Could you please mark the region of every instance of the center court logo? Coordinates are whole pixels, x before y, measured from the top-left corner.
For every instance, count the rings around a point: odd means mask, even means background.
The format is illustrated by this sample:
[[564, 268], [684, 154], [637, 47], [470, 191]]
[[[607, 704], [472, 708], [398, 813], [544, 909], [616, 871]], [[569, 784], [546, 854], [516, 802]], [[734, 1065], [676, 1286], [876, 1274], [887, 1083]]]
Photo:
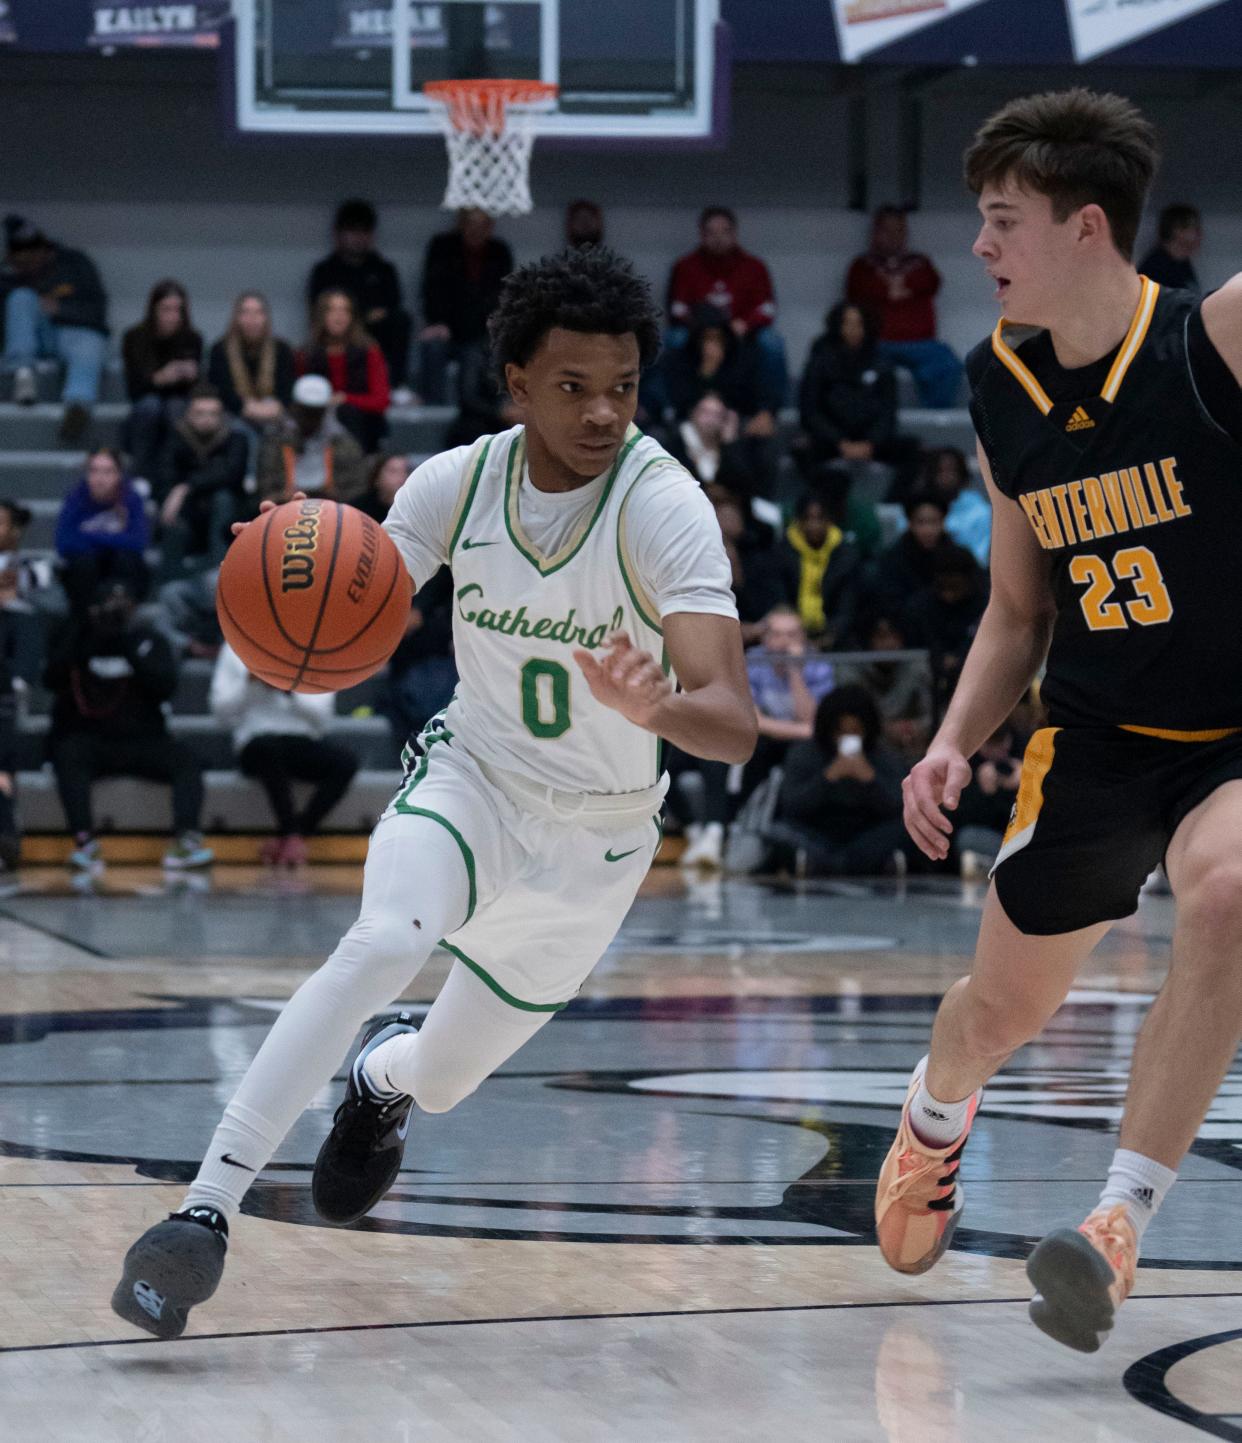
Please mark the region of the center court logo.
[[[889, 1144], [909, 1079], [906, 1067], [876, 1066], [875, 1043], [913, 1055], [925, 1039], [930, 998], [916, 1009], [859, 993], [798, 1008], [795, 999], [719, 999], [720, 1008], [672, 998], [596, 998], [571, 1005], [523, 1061], [489, 1079], [477, 1097], [445, 1117], [420, 1118], [398, 1183], [367, 1219], [366, 1231], [401, 1235], [619, 1244], [851, 1245], [871, 1233], [874, 1180]], [[185, 1065], [185, 1057], [230, 1056], [229, 1070], [242, 1066], [281, 1006], [275, 999], [162, 998], [169, 1005], [103, 1012], [0, 1016], [0, 1057], [13, 1074], [15, 1048], [29, 1049], [35, 1074], [52, 1077], [70, 1052], [82, 1063], [80, 1039], [101, 1033], [96, 1070], [107, 1074], [114, 1048], [148, 1058], [155, 1070], [124, 1084], [134, 1105], [116, 1107], [97, 1088], [49, 1088], [35, 1111], [10, 1108], [0, 1131], [0, 1155], [88, 1166], [127, 1165], [140, 1177], [185, 1182], [198, 1173], [198, 1142], [218, 1120], [218, 1087], [193, 1085], [179, 1090], [179, 1127], [150, 1152], [148, 1078]], [[991, 1085], [967, 1169], [991, 1171], [1002, 1156], [1049, 1168], [1076, 1145], [1064, 1126], [1090, 1130], [1083, 1155], [1096, 1156], [1125, 1099], [1125, 1074], [1102, 1053], [1097, 1066], [1008, 1068]], [[335, 1086], [297, 1124], [248, 1197], [246, 1213], [290, 1225], [324, 1227], [310, 1203], [310, 1174], [338, 1095]], [[1198, 1167], [1235, 1184], [1242, 1167], [1242, 1071], [1228, 1076], [1195, 1146]], [[1006, 1201], [977, 1190], [958, 1244], [968, 1251], [1012, 1257], [1020, 1239]], [[1242, 1253], [1242, 1222], [1224, 1214], [1205, 1257], [1183, 1245], [1173, 1260], [1214, 1267]], [[638, 1019], [659, 1056], [677, 1057], [690, 1037], [701, 1072], [635, 1067]], [[715, 1172], [644, 1181], [651, 1158], [665, 1160], [671, 1134], [683, 1156], [711, 1158]], [[796, 1054], [813, 1031], [817, 1049], [841, 1058], [843, 1065], [781, 1069], [772, 1061]], [[766, 1061], [751, 1069], [738, 1065], [740, 1027], [759, 1027]], [[1122, 1014], [1151, 1000], [1143, 996], [1106, 1004]], [[244, 1028], [244, 1044], [221, 1047], [221, 1036]], [[636, 1178], [620, 1187], [595, 1179]]]

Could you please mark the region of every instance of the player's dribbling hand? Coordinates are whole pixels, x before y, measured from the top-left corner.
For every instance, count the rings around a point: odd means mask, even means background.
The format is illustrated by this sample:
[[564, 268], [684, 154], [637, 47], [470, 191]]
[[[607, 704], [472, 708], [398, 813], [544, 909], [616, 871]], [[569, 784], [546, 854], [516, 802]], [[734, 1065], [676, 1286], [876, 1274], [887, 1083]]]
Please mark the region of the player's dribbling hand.
[[971, 769], [965, 757], [955, 748], [942, 746], [933, 748], [911, 771], [903, 781], [903, 820], [908, 832], [924, 854], [933, 860], [943, 860], [948, 854], [952, 825], [944, 812], [956, 809], [963, 789], [971, 781]]
[[653, 655], [635, 647], [625, 632], [614, 632], [606, 641], [598, 658], [589, 651], [579, 648], [572, 653], [596, 700], [620, 713], [637, 725], [649, 729], [661, 705], [673, 693], [672, 685]]
[[[261, 516], [275, 509], [279, 503], [269, 499], [261, 502], [259, 508], [259, 515]], [[240, 521], [231, 523], [231, 531], [234, 536], [240, 535], [251, 522], [245, 521]], [[289, 499], [296, 501], [307, 499], [307, 493], [295, 491]]]

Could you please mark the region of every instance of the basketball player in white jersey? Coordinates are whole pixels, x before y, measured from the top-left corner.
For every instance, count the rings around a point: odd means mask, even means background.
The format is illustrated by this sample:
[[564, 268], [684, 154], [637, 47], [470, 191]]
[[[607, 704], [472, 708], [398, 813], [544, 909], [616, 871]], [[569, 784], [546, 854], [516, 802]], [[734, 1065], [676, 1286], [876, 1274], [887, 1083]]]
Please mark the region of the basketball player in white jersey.
[[378, 1202], [398, 1174], [413, 1107], [443, 1113], [466, 1097], [573, 997], [618, 930], [660, 843], [661, 739], [699, 756], [738, 764], [750, 757], [756, 734], [727, 559], [712, 508], [690, 475], [633, 425], [639, 377], [658, 352], [658, 317], [648, 286], [617, 255], [597, 246], [523, 267], [509, 277], [490, 327], [495, 359], [526, 424], [427, 460], [405, 483], [385, 524], [418, 587], [447, 564], [453, 573], [455, 652], [461, 680], [453, 699], [407, 752], [405, 780], [371, 836], [359, 917], [325, 964], [292, 997], [260, 1049], [226, 1112], [180, 1211], [148, 1230], [130, 1249], [111, 1304], [120, 1316], [162, 1339], [181, 1335], [191, 1307], [212, 1295], [222, 1274], [230, 1218], [300, 1113], [332, 1076], [362, 1024], [406, 989], [441, 938], [454, 959], [450, 975], [418, 1031], [404, 1012], [381, 1017], [367, 1030], [311, 1181], [315, 1207], [332, 1224], [355, 1222]]

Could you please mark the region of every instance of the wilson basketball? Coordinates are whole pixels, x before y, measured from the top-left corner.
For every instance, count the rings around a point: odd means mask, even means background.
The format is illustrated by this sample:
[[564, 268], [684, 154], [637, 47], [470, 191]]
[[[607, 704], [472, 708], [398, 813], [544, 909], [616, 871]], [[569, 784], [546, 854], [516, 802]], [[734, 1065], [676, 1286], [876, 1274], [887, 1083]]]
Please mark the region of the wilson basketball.
[[403, 635], [410, 610], [412, 585], [395, 544], [374, 520], [357, 509], [318, 497], [282, 504], [250, 524], [232, 543], [221, 567], [217, 591], [217, 613], [226, 640], [255, 676], [281, 690], [315, 693], [339, 691], [365, 680], [384, 665]]

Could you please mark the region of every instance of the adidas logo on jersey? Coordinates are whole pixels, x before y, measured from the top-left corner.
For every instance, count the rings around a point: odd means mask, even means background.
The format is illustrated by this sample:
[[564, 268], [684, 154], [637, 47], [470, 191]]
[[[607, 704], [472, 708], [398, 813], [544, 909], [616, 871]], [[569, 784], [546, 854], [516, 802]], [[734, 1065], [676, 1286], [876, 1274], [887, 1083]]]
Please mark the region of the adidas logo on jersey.
[[1072, 432], [1094, 428], [1096, 423], [1090, 417], [1082, 406], [1077, 406], [1066, 425], [1066, 432]]

